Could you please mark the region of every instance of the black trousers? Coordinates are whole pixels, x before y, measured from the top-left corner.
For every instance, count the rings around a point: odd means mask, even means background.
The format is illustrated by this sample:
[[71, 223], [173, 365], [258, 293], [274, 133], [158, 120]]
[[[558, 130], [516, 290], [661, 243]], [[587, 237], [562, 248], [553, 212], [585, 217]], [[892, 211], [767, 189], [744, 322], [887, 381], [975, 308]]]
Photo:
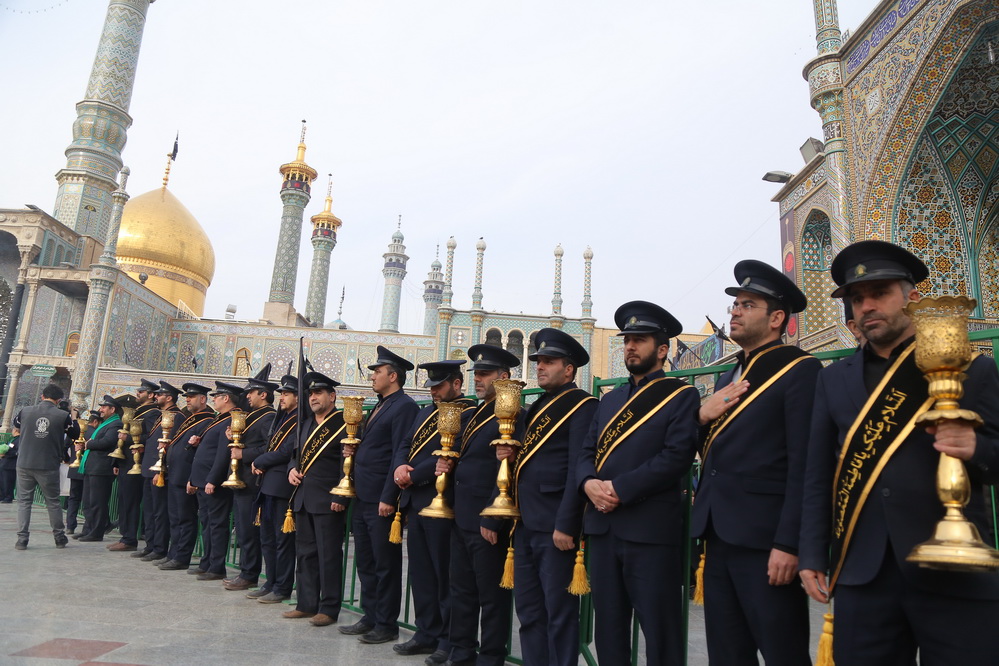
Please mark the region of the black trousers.
[[402, 545], [389, 542], [389, 534], [393, 518], [378, 516], [378, 502], [365, 502], [357, 499], [354, 504], [352, 526], [355, 548], [355, 560], [361, 587], [361, 606], [364, 613], [362, 621], [372, 624], [378, 629], [396, 631], [402, 596]]
[[179, 487], [169, 484], [165, 489], [168, 495], [167, 505], [170, 528], [170, 546], [168, 555], [171, 559], [186, 565], [190, 564], [198, 533], [198, 500], [196, 495], [188, 495], [185, 487]]
[[83, 504], [84, 508], [86, 536], [92, 536], [102, 541], [109, 523], [109, 502], [115, 477], [110, 476], [84, 475]]
[[294, 513], [296, 525], [295, 537], [298, 566], [297, 609], [304, 612], [325, 614], [337, 620], [342, 604], [342, 585], [343, 553], [346, 512], [334, 512], [315, 514], [305, 511], [298, 511]]
[[232, 507], [232, 492], [220, 486], [215, 488], [213, 494], [209, 495], [202, 489], [198, 490], [199, 504], [199, 510], [203, 509], [206, 515], [207, 529], [203, 526], [202, 539], [205, 555], [202, 561], [202, 568], [211, 573], [226, 574], [226, 559], [230, 537], [230, 515]]
[[65, 524], [67, 530], [75, 531], [78, 524], [78, 515], [83, 499], [83, 490], [84, 482], [82, 478], [80, 479], [70, 479], [70, 489], [66, 505], [66, 517]]
[[143, 499], [143, 487], [149, 481], [140, 475], [129, 475], [121, 471], [117, 477], [118, 515], [118, 527], [121, 535], [120, 542], [130, 546], [137, 546], [139, 537], [142, 533], [140, 527]]
[[16, 462], [13, 458], [12, 460], [1, 463], [0, 472], [0, 501], [7, 502], [12, 502], [14, 498], [16, 483]]
[[257, 509], [255, 498], [257, 491], [255, 487], [232, 491], [233, 499], [233, 514], [236, 536], [240, 550], [240, 570], [239, 577], [252, 582], [257, 582], [262, 568], [260, 534], [260, 529], [255, 523]]
[[753, 549], [728, 544], [709, 531], [706, 547], [704, 582], [706, 635], [709, 658], [713, 663], [758, 666], [757, 650], [761, 653], [767, 666], [810, 666], [809, 643], [809, 619], [807, 597], [796, 576], [788, 585], [770, 586], [767, 574], [770, 551]]
[[595, 618], [595, 638], [598, 660], [601, 664], [631, 664], [631, 625], [633, 612], [637, 617], [646, 641], [647, 666], [683, 666], [684, 639], [682, 628], [683, 613], [682, 558], [680, 546], [631, 542], [610, 534], [589, 536], [590, 561], [591, 581]]
[[263, 557], [267, 581], [263, 587], [278, 594], [290, 595], [294, 586], [296, 559], [295, 533], [283, 533], [282, 528], [288, 504], [288, 499], [267, 495], [261, 495], [259, 500], [261, 553]]
[[198, 521], [200, 529], [202, 548], [202, 555], [197, 568], [203, 571], [208, 571], [210, 560], [210, 553], [211, 543], [208, 537], [210, 527], [209, 523], [208, 500], [208, 496], [204, 493], [203, 489], [198, 489], [196, 493], [198, 508]]
[[407, 537], [407, 550], [409, 559], [410, 583], [413, 597], [416, 631], [414, 637], [421, 645], [431, 645], [446, 652], [451, 649], [448, 638], [450, 619], [450, 584], [449, 577], [451, 520], [421, 517], [416, 510], [410, 510], [408, 514]]
[[146, 523], [146, 534], [147, 546], [154, 553], [166, 555], [169, 551], [170, 536], [168, 498], [168, 492], [166, 487], [156, 487], [153, 483], [153, 479], [146, 479], [144, 485], [144, 516], [149, 517], [143, 521]]
[[953, 664], [964, 666], [983, 666], [995, 664], [999, 653], [999, 634], [994, 630], [999, 624], [999, 601], [991, 600], [960, 598], [948, 595], [946, 588], [934, 593], [918, 589], [904, 581], [891, 548], [888, 548], [879, 573], [871, 583], [856, 586], [839, 584], [835, 588], [835, 613], [833, 647], [836, 663], [854, 666], [915, 666], [917, 649], [921, 666], [945, 666]]
[[576, 550], [561, 551], [555, 547], [551, 532], [532, 531], [519, 524], [514, 535], [515, 555], [514, 592], [515, 604], [520, 626], [519, 632], [523, 657], [525, 666], [574, 666], [578, 663], [579, 647], [579, 598], [566, 590], [571, 582]]
[[[507, 654], [507, 640], [510, 632], [512, 597], [510, 591], [499, 587], [509, 542], [507, 529], [501, 529], [497, 545], [491, 545], [477, 532], [466, 531], [454, 525], [451, 532], [450, 576], [451, 617], [449, 635], [452, 661], [474, 660], [478, 666], [501, 666]], [[476, 660], [476, 637], [479, 632], [481, 614], [481, 646]]]

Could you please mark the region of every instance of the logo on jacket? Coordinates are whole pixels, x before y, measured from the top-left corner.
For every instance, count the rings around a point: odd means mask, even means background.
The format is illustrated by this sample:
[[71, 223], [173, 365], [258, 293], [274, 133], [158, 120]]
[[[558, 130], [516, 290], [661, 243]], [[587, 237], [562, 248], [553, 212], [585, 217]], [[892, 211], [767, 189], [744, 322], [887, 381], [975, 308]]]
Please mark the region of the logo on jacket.
[[35, 429], [35, 433], [36, 437], [43, 438], [47, 436], [49, 431], [50, 423], [49, 419], [46, 417], [41, 417], [36, 420]]

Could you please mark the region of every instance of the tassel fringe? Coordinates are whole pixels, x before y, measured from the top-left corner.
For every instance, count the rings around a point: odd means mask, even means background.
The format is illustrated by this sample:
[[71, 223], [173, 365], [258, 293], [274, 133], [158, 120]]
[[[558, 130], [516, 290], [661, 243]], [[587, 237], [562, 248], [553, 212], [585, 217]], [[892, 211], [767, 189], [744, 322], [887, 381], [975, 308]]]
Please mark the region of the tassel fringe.
[[824, 621], [822, 632], [819, 641], [816, 661], [814, 666], [834, 666], [833, 651], [833, 613], [826, 613], [822, 616]]
[[590, 593], [591, 589], [589, 584], [584, 560], [585, 546], [581, 539], [575, 558], [575, 563], [573, 569], [573, 575], [570, 584], [567, 589], [568, 593], [578, 596], [582, 596]]
[[514, 586], [514, 549], [513, 545], [509, 545], [507, 551], [502, 578], [499, 586], [504, 589], [512, 590]]
[[704, 606], [704, 579], [705, 553], [701, 553], [698, 566], [695, 575], [695, 589], [692, 601], [696, 605]]
[[154, 478], [153, 485], [160, 488], [165, 487], [165, 482], [162, 473], [157, 473]]
[[282, 533], [290, 533], [295, 532], [296, 528], [292, 510], [289, 505], [289, 507], [286, 511], [286, 513], [282, 528]]
[[254, 526], [258, 526], [258, 528], [261, 524], [261, 507], [258, 507], [255, 516], [253, 523]]
[[401, 512], [397, 511], [394, 518], [390, 529], [389, 542], [395, 544], [402, 544], [402, 519]]

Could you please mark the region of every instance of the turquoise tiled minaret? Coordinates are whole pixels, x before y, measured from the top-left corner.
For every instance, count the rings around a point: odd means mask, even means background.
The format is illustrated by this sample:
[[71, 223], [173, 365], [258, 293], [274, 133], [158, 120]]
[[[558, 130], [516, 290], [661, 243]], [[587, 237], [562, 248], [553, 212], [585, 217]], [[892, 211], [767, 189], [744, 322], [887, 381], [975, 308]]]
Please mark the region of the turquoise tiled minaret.
[[549, 317], [549, 325], [553, 328], [559, 329], [563, 328], [565, 318], [562, 312], [563, 301], [561, 292], [562, 280], [562, 259], [564, 255], [564, 251], [559, 243], [554, 250], [555, 263], [554, 286], [552, 304], [552, 311]]
[[486, 247], [485, 241], [480, 237], [475, 246], [477, 252], [474, 287], [472, 295], [472, 305], [470, 315], [472, 323], [471, 340], [470, 344], [477, 344], [482, 342], [482, 324], [485, 317], [485, 313], [482, 307], [482, 285], [484, 254]]
[[452, 306], [453, 291], [452, 286], [454, 255], [457, 244], [455, 239], [452, 235], [447, 242], [447, 255], [442, 294], [442, 301], [438, 309], [439, 321], [437, 332], [437, 345], [439, 360], [449, 359], [450, 337], [450, 327], [452, 318], [455, 312]]
[[280, 229], [268, 302], [292, 304], [294, 300], [304, 210], [311, 198], [311, 184], [317, 176], [317, 171], [305, 163], [305, 141], [306, 125], [303, 119], [300, 139], [295, 160], [280, 167], [283, 180], [280, 195], [283, 205]]
[[445, 285], [443, 272], [441, 272], [442, 266], [438, 255], [432, 263], [428, 278], [424, 283], [425, 288], [423, 297], [425, 304], [424, 335], [436, 335], [439, 319], [439, 308], [443, 300], [443, 292]]
[[116, 180], [122, 165], [121, 154], [126, 142], [126, 133], [133, 120], [128, 114], [147, 11], [151, 0], [110, 0], [102, 33], [83, 100], [76, 105], [77, 117], [73, 125], [73, 140], [65, 152], [67, 159], [66, 167], [57, 173], [58, 189], [53, 217], [80, 233], [104, 240], [112, 218], [113, 205], [112, 194], [118, 187]]
[[312, 242], [314, 252], [307, 298], [306, 316], [314, 326], [322, 327], [324, 322], [330, 269], [331, 251], [335, 248], [337, 240], [337, 232], [343, 222], [331, 212], [332, 202], [332, 173], [330, 177], [324, 211], [310, 218], [313, 225]]
[[[593, 332], [596, 320], [592, 317], [591, 278], [591, 266], [594, 252], [588, 246], [583, 254], [584, 262], [584, 280], [581, 318], [582, 338], [581, 343], [592, 357], [592, 342]], [[586, 364], [580, 371], [580, 378], [578, 385], [585, 390], [589, 390], [592, 378], [590, 366]]]
[[383, 273], [385, 280], [381, 324], [378, 332], [398, 332], [401, 301], [402, 283], [407, 273], [406, 266], [409, 257], [405, 254], [404, 237], [401, 231], [401, 216], [400, 214], [399, 227], [393, 235], [387, 252], [383, 256], [384, 260]]

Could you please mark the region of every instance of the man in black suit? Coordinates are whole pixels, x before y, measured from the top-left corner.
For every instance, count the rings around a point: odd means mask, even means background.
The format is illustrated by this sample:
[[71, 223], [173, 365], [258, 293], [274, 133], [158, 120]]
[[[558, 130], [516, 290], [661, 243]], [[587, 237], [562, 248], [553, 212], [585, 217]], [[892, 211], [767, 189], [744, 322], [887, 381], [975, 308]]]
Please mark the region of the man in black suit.
[[823, 369], [818, 376], [807, 461], [800, 542], [800, 577], [810, 597], [827, 604], [835, 590], [836, 612], [833, 652], [836, 663], [854, 665], [915, 664], [918, 651], [920, 664], [994, 665], [999, 648], [999, 580], [994, 573], [927, 569], [906, 560], [914, 547], [934, 535], [936, 523], [945, 515], [935, 482], [941, 453], [962, 461], [971, 483], [970, 501], [964, 513], [986, 535], [992, 523], [982, 486], [999, 482], [999, 377], [994, 359], [979, 355], [967, 368], [960, 408], [976, 411], [985, 423], [980, 429], [962, 420], [946, 420], [926, 429], [915, 421], [931, 406], [926, 379], [916, 364], [915, 324], [903, 307], [921, 296], [914, 286], [929, 276], [927, 267], [907, 250], [883, 241], [862, 241], [844, 248], [834, 260], [830, 271], [838, 287], [832, 297], [848, 299], [866, 343], [857, 353]]
[[274, 392], [279, 386], [267, 380], [271, 364], [267, 364], [261, 372], [249, 379], [244, 394], [244, 398], [250, 409], [246, 417], [245, 429], [240, 437], [244, 448], [231, 447], [224, 450], [220, 449], [217, 454], [228, 467], [232, 459], [239, 460], [238, 477], [245, 487], [233, 489], [234, 525], [240, 552], [240, 572], [238, 576], [223, 582], [226, 590], [246, 590], [257, 584], [262, 565], [259, 523], [255, 524], [257, 508], [256, 503], [258, 477], [253, 474], [251, 466], [254, 460], [267, 450], [270, 429], [275, 417], [275, 411], [273, 407]]
[[[156, 481], [157, 473], [153, 469], [160, 459], [160, 451], [166, 445], [159, 440], [165, 439], [168, 443], [180, 429], [184, 418], [176, 403], [181, 391], [162, 380], [154, 393], [156, 408], [153, 412], [156, 416], [151, 425], [144, 441], [145, 445], [141, 463], [143, 476], [145, 480], [143, 501], [145, 530], [149, 553], [140, 560], [152, 562], [157, 567], [171, 560], [169, 508], [169, 491], [167, 485], [157, 486]], [[172, 424], [168, 432], [164, 433], [162, 416], [166, 411], [174, 414]]]
[[603, 396], [584, 442], [577, 468], [577, 483], [589, 501], [584, 517], [584, 531], [589, 536], [590, 566], [593, 598], [596, 616], [595, 639], [599, 662], [609, 664], [630, 664], [632, 614], [636, 614], [645, 637], [648, 666], [682, 665], [684, 649], [681, 595], [683, 580], [682, 548], [685, 505], [683, 490], [696, 452], [698, 433], [696, 417], [700, 402], [698, 390], [683, 381], [666, 377], [662, 368], [669, 353], [669, 339], [682, 333], [682, 325], [662, 307], [643, 301], [633, 301], [619, 307], [614, 318], [623, 338], [623, 349], [630, 380]]
[[597, 400], [574, 384], [578, 369], [589, 362], [589, 355], [583, 346], [571, 336], [558, 329], [546, 328], [535, 333], [536, 350], [528, 359], [535, 361], [538, 386], [546, 391], [527, 411], [524, 440], [520, 449], [501, 445], [495, 448], [499, 459], [515, 456], [514, 482], [515, 494], [521, 517], [514, 533], [515, 560], [514, 595], [520, 627], [521, 648], [525, 666], [574, 665], [578, 663], [579, 643], [579, 597], [567, 591], [572, 580], [578, 538], [581, 532], [584, 501], [574, 481], [581, 443], [588, 431], [597, 407]]
[[[413, 364], [382, 346], [377, 346], [377, 361], [369, 366], [373, 390], [378, 396], [378, 403], [367, 417], [361, 443], [357, 445], [353, 476], [356, 498], [352, 520], [352, 533], [355, 544], [355, 560], [361, 584], [361, 602], [364, 613], [359, 622], [339, 628], [340, 633], [357, 636], [361, 642], [373, 644], [388, 642], [398, 637], [397, 619], [400, 611], [402, 558], [401, 545], [389, 542], [390, 530], [397, 504], [399, 490], [394, 481], [392, 463], [395, 449], [407, 434], [419, 409], [414, 400], [403, 391], [407, 372], [414, 369]], [[356, 447], [344, 445], [344, 455], [353, 455]]]
[[[294, 488], [287, 511], [293, 514], [298, 579], [296, 608], [283, 613], [283, 617], [291, 619], [308, 618], [313, 626], [327, 626], [337, 621], [342, 603], [342, 579], [345, 518], [350, 499], [329, 494], [342, 477], [342, 439], [347, 436], [342, 411], [335, 408], [337, 382], [317, 372], [308, 372], [302, 379], [302, 390], [308, 397], [308, 407], [302, 418], [293, 457], [289, 463], [287, 479]], [[269, 461], [262, 455], [264, 465]]]
[[[459, 665], [475, 664], [497, 666], [505, 661], [511, 624], [511, 593], [500, 587], [509, 541], [510, 524], [506, 520], [479, 515], [496, 496], [499, 462], [490, 443], [500, 437], [498, 421], [495, 414], [495, 381], [510, 378], [510, 369], [521, 364], [515, 355], [501, 348], [486, 343], [469, 347], [476, 396], [482, 401], [462, 430], [458, 463], [441, 457], [436, 466], [436, 474], [455, 471], [453, 479], [455, 520], [451, 535], [450, 560], [451, 622], [449, 632], [451, 650], [449, 663]], [[522, 410], [517, 418], [513, 439], [523, 441], [524, 415]], [[481, 644], [476, 657], [477, 638], [481, 623]]]
[[250, 464], [252, 472], [259, 480], [259, 491], [256, 501], [260, 517], [260, 532], [261, 550], [266, 572], [266, 583], [258, 589], [247, 593], [247, 597], [267, 604], [280, 602], [290, 598], [295, 579], [295, 533], [282, 531], [284, 518], [293, 489], [288, 480], [288, 464], [294, 455], [296, 447], [298, 404], [298, 379], [292, 375], [285, 375], [278, 389], [280, 411], [272, 422], [266, 451], [257, 456]]
[[729, 309], [731, 337], [741, 348], [735, 368], [720, 376], [712, 396], [700, 407], [699, 420], [702, 427], [702, 470], [693, 509], [691, 536], [702, 539], [705, 545], [703, 588], [708, 654], [713, 662], [735, 665], [758, 663], [758, 650], [769, 666], [810, 664], [807, 596], [797, 583], [798, 545], [804, 472], [815, 380], [822, 363], [797, 347], [782, 344], [781, 337], [792, 314], [806, 309], [806, 296], [781, 272], [762, 262], [748, 260], [737, 263], [734, 272], [737, 285], [724, 291], [736, 299]]
[[[428, 372], [424, 387], [429, 388], [433, 401], [417, 414], [409, 433], [397, 448], [393, 463], [395, 484], [400, 488], [399, 510], [405, 514], [407, 525], [407, 549], [417, 631], [410, 640], [392, 647], [395, 652], [402, 655], [428, 654], [427, 663], [435, 664], [444, 663], [450, 650], [448, 631], [450, 620], [449, 575], [451, 523], [447, 520], [419, 515], [420, 511], [429, 506], [437, 494], [435, 469], [437, 457], [432, 454], [441, 448], [437, 424], [438, 404], [444, 402], [458, 402], [464, 406], [463, 423], [467, 421], [475, 407], [474, 401], [463, 398], [462, 360], [448, 360], [421, 364], [417, 368]], [[445, 495], [449, 505], [453, 504], [453, 488], [449, 485]]]
[[[65, 522], [67, 535], [75, 534], [78, 524], [79, 514], [82, 509], [84, 479], [78, 468], [68, 467], [67, 472], [67, 477], [70, 483], [69, 494], [66, 501], [66, 517]], [[90, 439], [93, 432], [102, 420], [98, 411], [91, 410], [87, 412], [87, 427], [83, 434], [84, 440]], [[67, 455], [67, 462], [75, 461], [74, 442], [67, 437], [66, 447]]]
[[109, 395], [105, 395], [99, 404], [98, 411], [102, 419], [101, 423], [95, 430], [90, 440], [76, 445], [78, 449], [83, 449], [80, 470], [84, 477], [84, 496], [83, 501], [86, 531], [72, 537], [82, 542], [102, 541], [109, 521], [109, 502], [115, 476], [114, 467], [115, 459], [108, 456], [118, 447], [118, 431], [121, 426], [120, 416], [122, 409], [118, 401]]
[[232, 491], [222, 486], [228, 475], [229, 466], [219, 454], [219, 449], [227, 447], [229, 442], [226, 432], [231, 422], [231, 412], [236, 408], [237, 402], [242, 393], [242, 387], [216, 380], [216, 389], [211, 394], [217, 415], [199, 439], [191, 468], [190, 485], [198, 491], [199, 510], [204, 514], [202, 541], [205, 553], [201, 568], [205, 569], [205, 573], [199, 574], [197, 580], [223, 580], [226, 576], [225, 558], [227, 554], [230, 534], [229, 522], [232, 505]]
[[[135, 391], [136, 403], [134, 417], [142, 423], [142, 431], [137, 444], [141, 451], [140, 458], [142, 474], [127, 474], [133, 465], [132, 439], [129, 432], [118, 432], [125, 459], [116, 459], [119, 472], [117, 479], [119, 541], [107, 547], [112, 551], [136, 551], [132, 556], [146, 561], [157, 560], [165, 555], [165, 544], [156, 544], [155, 535], [163, 536], [156, 522], [159, 515], [153, 508], [152, 491], [150, 483], [154, 473], [147, 471], [157, 458], [157, 446], [147, 447], [147, 440], [159, 417], [155, 393], [159, 386], [150, 380], [141, 378], [140, 386]], [[138, 540], [142, 536], [146, 545], [138, 550]]]
[[[196, 444], [214, 419], [215, 415], [207, 406], [209, 388], [195, 383], [185, 383], [182, 387], [188, 413], [187, 419], [182, 419], [182, 412], [175, 417], [175, 430], [166, 448], [164, 459], [168, 498], [167, 505], [170, 529], [170, 541], [169, 560], [158, 565], [160, 570], [188, 570], [197, 538], [198, 528], [198, 504], [195, 490], [190, 485], [191, 468], [196, 449]], [[189, 573], [200, 574], [208, 572], [206, 559], [204, 568], [189, 569]], [[177, 390], [167, 383], [161, 381], [161, 388]]]

